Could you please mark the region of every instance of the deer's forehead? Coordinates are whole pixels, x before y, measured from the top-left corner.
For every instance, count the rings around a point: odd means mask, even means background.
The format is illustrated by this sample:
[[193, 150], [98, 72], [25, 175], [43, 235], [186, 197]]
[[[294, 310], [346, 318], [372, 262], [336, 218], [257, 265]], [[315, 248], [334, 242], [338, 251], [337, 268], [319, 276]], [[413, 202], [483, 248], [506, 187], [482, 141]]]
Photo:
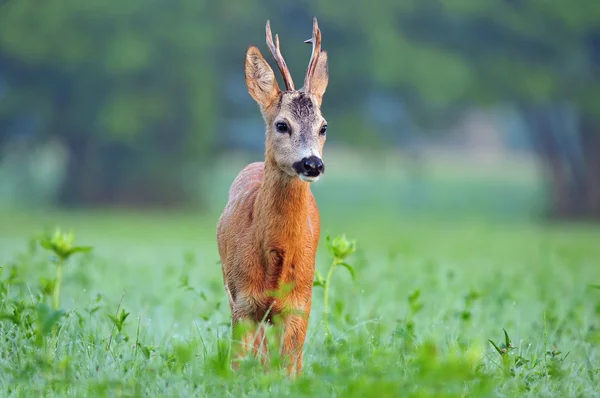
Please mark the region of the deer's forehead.
[[320, 115], [320, 111], [309, 94], [298, 92], [294, 92], [292, 93], [284, 93], [281, 97], [279, 108], [279, 113], [289, 117], [300, 123], [312, 123], [318, 119]]

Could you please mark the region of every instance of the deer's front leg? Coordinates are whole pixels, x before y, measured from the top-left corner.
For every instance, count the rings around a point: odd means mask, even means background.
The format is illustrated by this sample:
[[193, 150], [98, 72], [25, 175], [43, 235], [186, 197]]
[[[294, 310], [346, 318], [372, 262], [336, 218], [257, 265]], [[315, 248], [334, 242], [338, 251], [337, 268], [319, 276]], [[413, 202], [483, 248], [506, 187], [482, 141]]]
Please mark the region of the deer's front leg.
[[288, 366], [287, 367], [288, 374], [292, 375], [294, 374], [298, 375], [302, 372], [303, 364], [303, 348], [305, 342], [311, 305], [311, 299], [309, 299], [307, 305], [300, 310], [294, 311], [285, 316], [284, 321], [283, 341], [282, 354]]
[[232, 366], [233, 370], [237, 370], [242, 360], [247, 357], [250, 352], [254, 357], [259, 357], [263, 366], [268, 367], [269, 363], [266, 331], [264, 323], [260, 323], [245, 319], [244, 321], [237, 322], [233, 328]]
[[240, 361], [250, 353], [256, 356], [260, 356], [263, 365], [267, 364], [267, 343], [264, 323], [255, 321], [255, 316], [250, 310], [255, 309], [247, 303], [251, 300], [241, 300], [239, 297], [235, 304], [232, 316], [232, 332], [233, 336], [232, 359], [232, 366], [234, 370], [238, 369]]

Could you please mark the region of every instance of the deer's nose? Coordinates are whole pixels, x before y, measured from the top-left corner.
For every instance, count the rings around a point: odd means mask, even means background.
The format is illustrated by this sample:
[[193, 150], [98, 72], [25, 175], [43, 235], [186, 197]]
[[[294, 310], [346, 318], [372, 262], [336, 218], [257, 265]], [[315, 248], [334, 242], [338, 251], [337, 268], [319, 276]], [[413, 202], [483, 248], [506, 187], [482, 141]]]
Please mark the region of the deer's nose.
[[301, 166], [299, 171], [304, 175], [310, 177], [314, 177], [318, 176], [324, 172], [324, 166], [323, 162], [319, 157], [315, 156], [312, 156], [305, 158], [300, 162]]

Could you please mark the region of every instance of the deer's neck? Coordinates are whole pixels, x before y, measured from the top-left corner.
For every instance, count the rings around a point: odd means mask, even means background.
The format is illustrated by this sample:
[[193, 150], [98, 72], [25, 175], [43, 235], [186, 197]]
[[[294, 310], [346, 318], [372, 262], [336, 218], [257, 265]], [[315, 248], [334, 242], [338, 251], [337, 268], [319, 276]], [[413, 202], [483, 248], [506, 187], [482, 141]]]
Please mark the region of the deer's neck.
[[266, 160], [263, 181], [255, 203], [254, 216], [257, 224], [256, 237], [265, 249], [272, 247], [285, 247], [289, 248], [302, 243], [310, 226], [309, 214], [310, 196], [311, 192], [308, 183], [302, 181], [298, 178], [292, 178], [285, 173], [271, 161]]

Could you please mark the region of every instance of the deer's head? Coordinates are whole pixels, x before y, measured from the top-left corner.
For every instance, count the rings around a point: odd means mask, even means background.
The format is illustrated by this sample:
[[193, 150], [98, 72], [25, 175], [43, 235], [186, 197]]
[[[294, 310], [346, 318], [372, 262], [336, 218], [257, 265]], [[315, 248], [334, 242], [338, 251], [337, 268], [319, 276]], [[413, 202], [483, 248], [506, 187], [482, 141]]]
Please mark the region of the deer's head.
[[326, 139], [327, 122], [321, 113], [321, 104], [328, 82], [327, 53], [321, 49], [321, 34], [315, 17], [313, 24], [313, 37], [304, 43], [312, 43], [312, 52], [305, 78], [304, 87], [296, 91], [289, 71], [280, 51], [278, 34], [274, 45], [269, 22], [266, 25], [267, 44], [283, 77], [286, 88], [283, 92], [279, 87], [273, 71], [257, 47], [251, 45], [247, 51], [245, 61], [245, 73], [246, 83], [249, 93], [258, 104], [267, 126], [266, 137], [266, 160], [275, 164], [286, 174], [310, 182], [318, 180], [325, 167], [322, 158], [323, 145]]

